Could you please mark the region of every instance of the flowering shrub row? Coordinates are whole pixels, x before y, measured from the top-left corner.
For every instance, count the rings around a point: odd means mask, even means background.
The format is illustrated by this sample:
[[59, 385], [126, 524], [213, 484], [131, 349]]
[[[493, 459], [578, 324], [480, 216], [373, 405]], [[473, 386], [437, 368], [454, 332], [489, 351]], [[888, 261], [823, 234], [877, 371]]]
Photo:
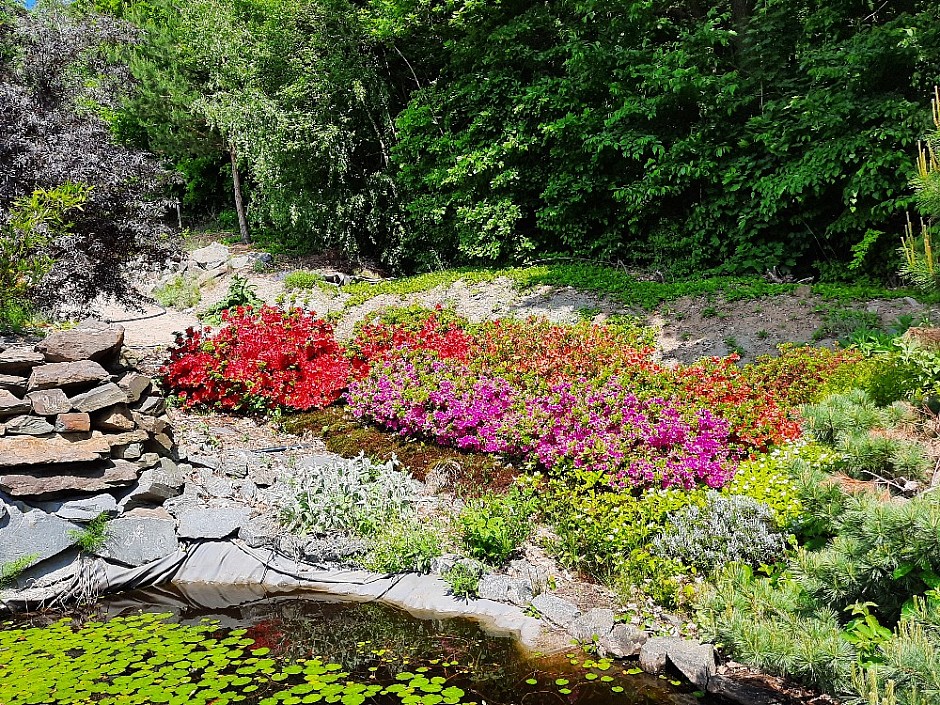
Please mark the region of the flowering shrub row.
[[648, 332], [630, 325], [556, 325], [543, 321], [496, 321], [473, 326], [448, 311], [398, 310], [361, 325], [346, 350], [335, 341], [330, 326], [306, 313], [264, 307], [256, 311], [243, 307], [227, 314], [219, 332], [189, 332], [179, 338], [163, 373], [167, 384], [187, 406], [201, 405], [227, 409], [309, 409], [329, 405], [345, 394], [353, 415], [404, 435], [424, 437], [468, 451], [504, 453], [559, 474], [571, 471], [596, 475], [615, 487], [723, 487], [732, 477], [738, 462], [746, 456], [798, 438], [801, 430], [792, 407], [851, 357], [845, 353], [792, 348], [759, 364], [739, 368], [736, 356], [671, 367], [656, 361]]
[[336, 342], [331, 326], [299, 309], [284, 311], [274, 307], [264, 306], [256, 310], [249, 307], [241, 307], [222, 313], [222, 327], [214, 332], [209, 328], [199, 331], [191, 328], [179, 336], [162, 371], [163, 383], [175, 394], [184, 407], [202, 406], [226, 410], [264, 411], [280, 408], [304, 410], [326, 406], [338, 401], [358, 363], [348, 359], [343, 348]]

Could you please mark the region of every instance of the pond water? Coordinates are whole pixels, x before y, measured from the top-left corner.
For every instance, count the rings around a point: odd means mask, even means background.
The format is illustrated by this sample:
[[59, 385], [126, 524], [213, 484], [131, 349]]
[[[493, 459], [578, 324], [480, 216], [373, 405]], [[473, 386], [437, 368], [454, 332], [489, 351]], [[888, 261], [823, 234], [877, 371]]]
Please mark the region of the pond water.
[[524, 653], [511, 637], [488, 634], [476, 622], [460, 619], [418, 619], [401, 610], [379, 603], [341, 602], [310, 593], [255, 597], [217, 595], [197, 599], [163, 588], [103, 601], [80, 615], [44, 614], [0, 624], [0, 705], [45, 705], [98, 703], [200, 705], [296, 705], [310, 703], [339, 703], [343, 705], [662, 705], [717, 702], [674, 682], [640, 673], [632, 665], [608, 661], [576, 649], [552, 656]]

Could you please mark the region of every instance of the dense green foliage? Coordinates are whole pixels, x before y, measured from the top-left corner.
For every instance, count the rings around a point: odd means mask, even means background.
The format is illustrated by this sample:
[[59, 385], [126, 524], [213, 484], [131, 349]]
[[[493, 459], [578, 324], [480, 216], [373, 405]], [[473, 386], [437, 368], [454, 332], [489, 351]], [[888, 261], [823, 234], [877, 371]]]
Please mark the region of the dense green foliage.
[[876, 5], [866, 0], [695, 3], [646, 0], [482, 3], [469, 0], [307, 0], [303, 2], [214, 0], [135, 2], [98, 0], [98, 5], [134, 20], [148, 31], [130, 66], [140, 86], [114, 121], [120, 133], [168, 156], [188, 175], [188, 202], [219, 205], [219, 171], [232, 147], [242, 168], [251, 221], [278, 245], [296, 250], [340, 245], [402, 267], [531, 260], [551, 252], [624, 259], [679, 272], [704, 268], [726, 274], [761, 271], [775, 264], [834, 277], [847, 262], [872, 275], [887, 274], [910, 194], [910, 154], [929, 124], [925, 101], [940, 74], [934, 61], [940, 47], [940, 8], [927, 0]]

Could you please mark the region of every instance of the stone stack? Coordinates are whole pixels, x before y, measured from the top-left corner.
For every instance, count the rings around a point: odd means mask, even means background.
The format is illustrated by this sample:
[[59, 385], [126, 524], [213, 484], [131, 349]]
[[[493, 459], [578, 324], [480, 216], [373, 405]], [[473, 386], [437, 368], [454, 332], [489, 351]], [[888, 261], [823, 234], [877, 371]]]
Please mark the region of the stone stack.
[[0, 566], [28, 557], [34, 566], [71, 548], [83, 526], [103, 513], [110, 518], [105, 554], [126, 565], [141, 565], [176, 550], [175, 521], [160, 506], [164, 500], [180, 494], [185, 483], [185, 469], [177, 466], [177, 451], [167, 417], [165, 400], [155, 389], [151, 379], [128, 366], [123, 355], [123, 328], [89, 324], [75, 329], [53, 333], [36, 345], [18, 344], [0, 350]]

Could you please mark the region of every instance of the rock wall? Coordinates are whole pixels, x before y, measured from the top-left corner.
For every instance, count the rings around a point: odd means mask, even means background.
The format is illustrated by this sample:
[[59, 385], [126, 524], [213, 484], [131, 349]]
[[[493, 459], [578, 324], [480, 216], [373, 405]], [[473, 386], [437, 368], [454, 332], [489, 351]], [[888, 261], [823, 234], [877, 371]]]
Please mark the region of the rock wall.
[[88, 523], [103, 513], [109, 518], [107, 543], [101, 548], [101, 554], [127, 565], [141, 565], [177, 550], [176, 522], [161, 506], [164, 500], [181, 494], [186, 471], [177, 465], [178, 455], [167, 416], [165, 400], [154, 388], [152, 379], [135, 371], [124, 354], [122, 327], [88, 324], [78, 328], [54, 333], [35, 345], [19, 344], [0, 349], [0, 566], [8, 566], [29, 556], [32, 567], [61, 564]]

